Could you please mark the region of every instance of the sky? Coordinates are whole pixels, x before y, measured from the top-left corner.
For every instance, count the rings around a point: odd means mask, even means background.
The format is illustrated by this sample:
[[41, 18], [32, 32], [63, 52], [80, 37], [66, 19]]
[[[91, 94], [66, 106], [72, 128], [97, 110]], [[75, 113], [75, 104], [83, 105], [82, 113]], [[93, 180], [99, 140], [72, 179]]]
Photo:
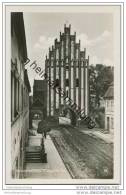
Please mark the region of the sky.
[[[24, 12], [24, 19], [26, 39], [28, 57], [32, 63], [36, 59], [36, 64], [44, 69], [45, 65], [45, 57], [48, 53], [49, 49], [54, 43], [55, 38], [59, 39], [60, 33], [64, 31], [64, 24], [68, 25], [71, 24], [71, 34], [75, 34], [73, 33], [76, 32], [76, 36], [77, 41], [81, 40], [81, 49], [86, 48], [87, 56], [89, 54], [90, 64], [104, 64], [108, 66], [110, 65], [112, 66], [114, 65], [113, 61], [113, 15], [110, 13], [53, 13], [44, 13], [32, 12], [30, 13]], [[32, 87], [34, 79], [39, 79], [37, 75], [34, 71], [29, 68], [29, 63], [27, 66], [29, 75], [29, 79]]]

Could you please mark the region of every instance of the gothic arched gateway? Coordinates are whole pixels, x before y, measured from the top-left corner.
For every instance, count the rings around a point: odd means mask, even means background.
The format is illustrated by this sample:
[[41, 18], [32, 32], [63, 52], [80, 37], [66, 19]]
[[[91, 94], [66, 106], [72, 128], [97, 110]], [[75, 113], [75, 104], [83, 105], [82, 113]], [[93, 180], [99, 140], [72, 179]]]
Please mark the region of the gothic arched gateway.
[[71, 121], [71, 125], [75, 126], [77, 122], [77, 116], [75, 112], [69, 107], [64, 107], [66, 108], [63, 108], [62, 112], [63, 116], [70, 119]]

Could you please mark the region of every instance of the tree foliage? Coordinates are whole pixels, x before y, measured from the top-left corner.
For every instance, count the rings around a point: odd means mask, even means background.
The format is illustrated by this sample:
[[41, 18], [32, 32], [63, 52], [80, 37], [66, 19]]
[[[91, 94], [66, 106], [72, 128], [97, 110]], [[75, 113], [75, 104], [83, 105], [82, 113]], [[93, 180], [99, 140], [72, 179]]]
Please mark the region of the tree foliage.
[[90, 67], [89, 74], [89, 78], [90, 94], [90, 107], [91, 109], [100, 107], [101, 106], [99, 101], [103, 99], [106, 92], [109, 86], [113, 81], [114, 77], [114, 69], [112, 67], [103, 65], [102, 64], [98, 64], [95, 66], [91, 65]]

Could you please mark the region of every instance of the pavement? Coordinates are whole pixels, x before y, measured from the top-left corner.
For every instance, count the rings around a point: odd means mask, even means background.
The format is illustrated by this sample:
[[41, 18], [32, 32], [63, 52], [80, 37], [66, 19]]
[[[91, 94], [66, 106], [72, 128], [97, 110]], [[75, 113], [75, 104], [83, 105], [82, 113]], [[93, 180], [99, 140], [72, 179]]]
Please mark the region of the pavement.
[[104, 142], [109, 143], [113, 143], [114, 141], [114, 134], [110, 133], [105, 133], [103, 132], [99, 129], [94, 128], [93, 130], [85, 129], [80, 128], [82, 129], [80, 130], [82, 133], [87, 134], [92, 137], [102, 139]]
[[[30, 178], [52, 179], [71, 179], [71, 178], [61, 158], [52, 141], [50, 136], [48, 134], [47, 137], [45, 140], [45, 151], [47, 154], [47, 163], [28, 163], [26, 164], [25, 177], [26, 179]], [[29, 146], [40, 146], [41, 141], [41, 137], [42, 135], [36, 133], [36, 136], [29, 136]]]

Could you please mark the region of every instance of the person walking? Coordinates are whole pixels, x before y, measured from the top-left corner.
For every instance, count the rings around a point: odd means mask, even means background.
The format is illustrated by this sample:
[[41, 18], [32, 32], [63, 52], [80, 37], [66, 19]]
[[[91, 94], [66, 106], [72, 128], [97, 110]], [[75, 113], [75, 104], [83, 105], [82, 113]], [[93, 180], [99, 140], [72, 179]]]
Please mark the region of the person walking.
[[42, 135], [46, 140], [47, 132], [48, 132], [52, 129], [50, 128], [48, 122], [45, 120], [41, 120], [38, 124], [37, 134], [38, 133], [42, 134]]

